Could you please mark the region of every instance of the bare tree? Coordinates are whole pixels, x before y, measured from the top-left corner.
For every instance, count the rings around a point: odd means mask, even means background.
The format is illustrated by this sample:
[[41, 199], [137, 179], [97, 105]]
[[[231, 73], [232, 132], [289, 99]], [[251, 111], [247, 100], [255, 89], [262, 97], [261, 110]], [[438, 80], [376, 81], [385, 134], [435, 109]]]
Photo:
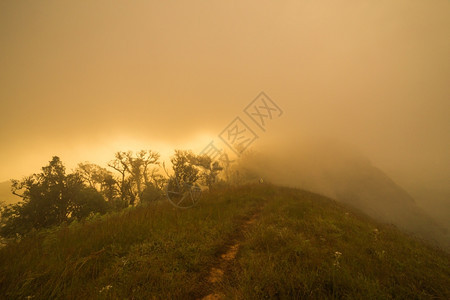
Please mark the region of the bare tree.
[[86, 183], [91, 187], [96, 189], [98, 191], [109, 201], [113, 201], [117, 194], [117, 182], [111, 172], [104, 168], [95, 164], [86, 162], [84, 163], [79, 163], [76, 172], [83, 180]]
[[124, 152], [117, 152], [115, 155], [115, 159], [108, 164], [112, 168], [116, 170], [120, 175], [119, 184], [122, 200], [128, 200], [131, 205], [137, 204], [141, 199], [144, 189], [150, 184], [154, 184], [157, 186], [158, 173], [156, 168], [151, 168], [152, 165], [159, 165], [159, 160], [160, 156], [159, 153], [148, 150], [141, 150], [134, 155], [132, 151]]

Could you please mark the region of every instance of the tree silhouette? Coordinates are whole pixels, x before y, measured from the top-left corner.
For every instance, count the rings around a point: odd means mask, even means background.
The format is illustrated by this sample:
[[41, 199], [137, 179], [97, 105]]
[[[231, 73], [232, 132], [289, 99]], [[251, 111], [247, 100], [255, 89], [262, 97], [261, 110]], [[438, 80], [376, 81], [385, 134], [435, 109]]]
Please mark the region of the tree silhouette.
[[223, 169], [219, 162], [212, 160], [208, 155], [194, 155], [191, 151], [179, 150], [175, 150], [175, 153], [171, 160], [177, 183], [182, 186], [186, 184], [191, 185], [198, 183], [205, 185], [210, 189], [217, 180], [218, 175]]
[[175, 150], [175, 154], [171, 157], [171, 161], [174, 172], [175, 178], [179, 185], [183, 186], [184, 185], [193, 185], [199, 179], [199, 175], [200, 171], [197, 167], [198, 163], [198, 159], [196, 155], [191, 152], [193, 151], [179, 150]]
[[219, 174], [223, 169], [223, 168], [218, 161], [213, 161], [210, 157], [206, 155], [201, 155], [203, 156], [197, 156], [197, 160], [196, 165], [200, 166], [202, 169], [200, 176], [201, 179], [206, 186], [208, 186], [209, 190], [211, 190], [213, 186], [214, 183], [216, 183]]
[[155, 187], [159, 187], [159, 182], [160, 178], [156, 168], [151, 168], [152, 165], [159, 165], [159, 153], [148, 150], [142, 150], [134, 155], [132, 151], [124, 152], [117, 152], [115, 155], [115, 159], [107, 165], [118, 172], [120, 176], [118, 182], [122, 201], [128, 201], [129, 205], [134, 205], [140, 202], [143, 194], [144, 189], [151, 185]]
[[110, 202], [114, 201], [118, 194], [118, 189], [117, 182], [112, 173], [104, 168], [95, 164], [90, 163], [86, 162], [87, 163], [79, 163], [76, 172], [83, 180], [86, 183], [91, 187], [94, 188], [103, 195], [106, 201]]
[[31, 230], [53, 226], [76, 218], [79, 219], [85, 217], [91, 213], [106, 213], [106, 203], [100, 193], [93, 188], [85, 185], [83, 179], [76, 173], [66, 175], [64, 166], [59, 157], [54, 156], [47, 166], [44, 166], [41, 173], [34, 174], [21, 180], [12, 180], [12, 192], [23, 199], [15, 204], [2, 208], [2, 215], [0, 233], [4, 236], [11, 236], [17, 234], [25, 234]]

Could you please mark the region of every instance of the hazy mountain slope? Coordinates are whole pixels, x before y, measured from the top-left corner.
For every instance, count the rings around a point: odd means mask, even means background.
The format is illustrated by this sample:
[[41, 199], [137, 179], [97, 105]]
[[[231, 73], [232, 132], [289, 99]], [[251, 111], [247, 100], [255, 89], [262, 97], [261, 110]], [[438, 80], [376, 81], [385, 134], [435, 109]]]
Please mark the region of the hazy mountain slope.
[[[296, 298], [326, 298], [379, 299], [400, 298], [445, 299], [450, 297], [450, 256], [402, 233], [392, 226], [383, 225], [342, 204], [323, 196], [300, 190], [258, 184], [219, 189], [204, 196], [196, 208], [181, 211], [175, 209], [165, 201], [146, 206], [126, 210], [121, 213], [38, 233], [0, 249], [0, 298], [21, 299], [28, 297], [39, 299], [59, 298], [64, 299], [196, 299], [212, 293], [235, 299]], [[213, 283], [208, 280], [210, 270], [218, 265], [222, 255], [237, 239], [239, 243], [235, 255], [223, 266], [222, 281]]]
[[444, 225], [447, 230], [450, 230], [450, 190], [442, 189], [423, 188], [417, 187], [411, 187], [409, 190], [413, 196], [417, 204], [425, 210], [429, 214], [436, 218], [440, 223]]
[[283, 145], [282, 150], [277, 149], [273, 151], [268, 150], [244, 156], [241, 163], [241, 175], [253, 177], [262, 177], [271, 182], [277, 184], [301, 188], [325, 195], [351, 205], [373, 217], [385, 223], [392, 223], [406, 230], [419, 234], [420, 236], [450, 249], [450, 238], [447, 228], [433, 219], [417, 206], [413, 198], [404, 190], [379, 169], [372, 165], [368, 159], [350, 150], [335, 144], [317, 143], [319, 144]]

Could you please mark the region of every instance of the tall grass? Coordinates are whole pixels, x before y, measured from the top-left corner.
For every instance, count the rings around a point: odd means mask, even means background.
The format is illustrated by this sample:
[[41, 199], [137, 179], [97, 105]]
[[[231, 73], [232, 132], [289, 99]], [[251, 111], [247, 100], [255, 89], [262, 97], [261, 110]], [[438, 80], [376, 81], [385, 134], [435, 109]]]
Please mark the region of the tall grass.
[[85, 222], [58, 227], [51, 230], [37, 232], [19, 242], [11, 244], [0, 250], [0, 298], [21, 299], [29, 296], [35, 299], [49, 299], [62, 298], [66, 299], [129, 298], [183, 298], [191, 296], [198, 292], [196, 288], [204, 276], [208, 266], [216, 259], [216, 254], [236, 227], [236, 218], [248, 214], [262, 200], [251, 196], [251, 188], [240, 189], [236, 188], [206, 194], [198, 207], [183, 211], [174, 208], [166, 202], [155, 203], [147, 206], [129, 209], [117, 214], [109, 215]]
[[262, 185], [250, 185], [242, 187], [223, 188], [205, 195], [198, 206], [192, 209], [180, 211], [166, 202], [158, 202], [81, 222], [34, 233], [18, 242], [12, 243], [0, 250], [0, 299], [114, 299], [189, 299], [203, 296], [212, 291], [205, 281], [212, 266], [216, 264], [224, 248], [242, 227], [243, 219], [262, 207], [255, 222], [246, 227], [236, 259], [227, 268], [224, 279], [219, 285], [220, 292], [233, 299], [294, 298], [310, 298], [387, 299], [391, 298], [450, 299], [450, 260], [448, 255], [400, 232], [394, 227], [380, 224], [327, 198], [303, 191]]
[[262, 299], [280, 298], [311, 299], [389, 299], [393, 298], [408, 299], [450, 299], [450, 256], [400, 232], [394, 227], [380, 224], [327, 198], [306, 192], [289, 189], [278, 189], [278, 193], [267, 205], [252, 230], [247, 232], [235, 265], [222, 288], [229, 298]]

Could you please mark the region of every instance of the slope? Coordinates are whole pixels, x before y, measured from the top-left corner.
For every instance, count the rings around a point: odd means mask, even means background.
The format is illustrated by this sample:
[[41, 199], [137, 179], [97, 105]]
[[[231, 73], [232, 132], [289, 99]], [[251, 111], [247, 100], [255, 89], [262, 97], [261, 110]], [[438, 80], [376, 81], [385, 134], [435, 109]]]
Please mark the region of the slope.
[[[261, 184], [219, 189], [204, 196], [201, 203], [193, 209], [180, 211], [163, 202], [126, 210], [118, 214], [109, 215], [37, 233], [0, 249], [0, 298], [18, 299], [30, 296], [39, 299], [97, 299], [202, 298], [206, 296], [253, 299], [294, 297], [329, 298], [335, 297], [352, 298], [450, 298], [450, 259], [449, 255], [399, 231], [394, 227], [377, 223], [364, 215], [328, 198], [304, 191]], [[211, 281], [211, 270], [221, 267], [220, 280]], [[232, 247], [236, 249], [230, 259], [224, 259]]]

